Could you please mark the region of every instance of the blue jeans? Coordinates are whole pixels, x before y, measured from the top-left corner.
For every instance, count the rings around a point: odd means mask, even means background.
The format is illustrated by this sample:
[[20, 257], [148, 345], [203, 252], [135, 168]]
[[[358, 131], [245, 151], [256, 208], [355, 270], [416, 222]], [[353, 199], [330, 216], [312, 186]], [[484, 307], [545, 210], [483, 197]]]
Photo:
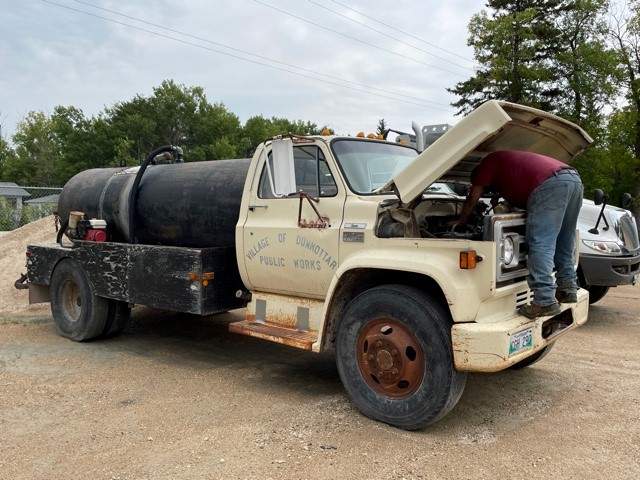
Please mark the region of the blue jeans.
[[[540, 306], [556, 305], [555, 292], [556, 288], [568, 292], [577, 292], [577, 284], [574, 263], [575, 233], [579, 212], [582, 204], [583, 186], [577, 173], [571, 170], [560, 170], [547, 179], [534, 190], [528, 199], [527, 208], [526, 236], [529, 248], [527, 265], [529, 270], [527, 280], [529, 287], [533, 292], [533, 304]], [[554, 264], [555, 264], [557, 286], [552, 275]]]

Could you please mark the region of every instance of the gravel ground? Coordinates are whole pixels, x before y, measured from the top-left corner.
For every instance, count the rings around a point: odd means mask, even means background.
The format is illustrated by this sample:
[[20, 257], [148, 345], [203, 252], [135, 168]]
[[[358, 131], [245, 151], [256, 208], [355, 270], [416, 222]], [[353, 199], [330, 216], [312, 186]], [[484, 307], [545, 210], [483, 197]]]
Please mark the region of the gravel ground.
[[[103, 341], [76, 344], [57, 335], [46, 306], [27, 307], [24, 293], [13, 290], [0, 286], [0, 479], [492, 479], [497, 478], [640, 479], [640, 288], [618, 287], [590, 309], [590, 319], [584, 327], [558, 340], [554, 350], [540, 362], [524, 370], [469, 375], [466, 390], [458, 406], [439, 423], [419, 432], [407, 432], [367, 419], [354, 408], [344, 392], [331, 354], [314, 354], [229, 333], [228, 323], [243, 317], [243, 310], [205, 318], [135, 307], [131, 326], [121, 336]], [[15, 255], [23, 256], [23, 246], [14, 246]]]

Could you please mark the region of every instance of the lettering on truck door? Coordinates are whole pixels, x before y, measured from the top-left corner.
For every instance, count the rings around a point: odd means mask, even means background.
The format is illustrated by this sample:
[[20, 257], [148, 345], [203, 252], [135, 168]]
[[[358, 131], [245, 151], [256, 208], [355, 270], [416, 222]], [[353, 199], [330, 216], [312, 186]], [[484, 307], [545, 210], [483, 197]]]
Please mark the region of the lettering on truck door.
[[317, 202], [303, 197], [300, 211], [300, 194], [277, 198], [271, 187], [264, 158], [259, 167], [261, 172], [258, 187], [253, 189], [243, 233], [245, 269], [253, 290], [324, 298], [329, 285], [338, 265], [339, 234], [345, 200], [345, 190], [332, 172], [336, 167], [327, 163], [327, 156], [319, 145], [300, 145], [294, 147], [294, 163], [297, 191], [319, 200]]

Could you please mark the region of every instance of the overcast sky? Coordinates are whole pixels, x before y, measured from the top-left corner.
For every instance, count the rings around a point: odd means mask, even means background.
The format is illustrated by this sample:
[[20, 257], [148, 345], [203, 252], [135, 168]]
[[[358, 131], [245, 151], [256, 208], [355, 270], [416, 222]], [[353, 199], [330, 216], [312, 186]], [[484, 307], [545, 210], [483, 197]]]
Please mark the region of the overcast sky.
[[224, 0], [149, 0], [127, 1], [87, 0], [0, 0], [0, 124], [8, 141], [16, 125], [31, 109], [51, 113], [56, 105], [77, 106], [89, 117], [120, 101], [127, 101], [137, 94], [148, 96], [166, 78], [188, 86], [202, 86], [210, 103], [221, 102], [243, 122], [253, 115], [275, 116], [314, 122], [332, 127], [340, 135], [374, 131], [380, 118], [384, 118], [390, 127], [407, 131], [413, 119], [420, 124], [454, 123], [458, 120], [450, 103], [456, 99], [445, 90], [472, 75], [472, 51], [466, 44], [468, 19], [485, 6], [482, 0]]

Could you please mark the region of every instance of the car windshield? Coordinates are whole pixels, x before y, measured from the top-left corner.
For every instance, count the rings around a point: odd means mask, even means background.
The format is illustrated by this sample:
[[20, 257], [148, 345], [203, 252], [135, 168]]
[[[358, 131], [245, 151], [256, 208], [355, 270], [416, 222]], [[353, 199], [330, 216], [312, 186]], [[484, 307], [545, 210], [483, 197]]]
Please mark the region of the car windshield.
[[337, 139], [331, 145], [340, 167], [351, 189], [357, 194], [368, 194], [385, 185], [417, 156], [417, 152], [411, 148], [400, 145], [363, 139]]

